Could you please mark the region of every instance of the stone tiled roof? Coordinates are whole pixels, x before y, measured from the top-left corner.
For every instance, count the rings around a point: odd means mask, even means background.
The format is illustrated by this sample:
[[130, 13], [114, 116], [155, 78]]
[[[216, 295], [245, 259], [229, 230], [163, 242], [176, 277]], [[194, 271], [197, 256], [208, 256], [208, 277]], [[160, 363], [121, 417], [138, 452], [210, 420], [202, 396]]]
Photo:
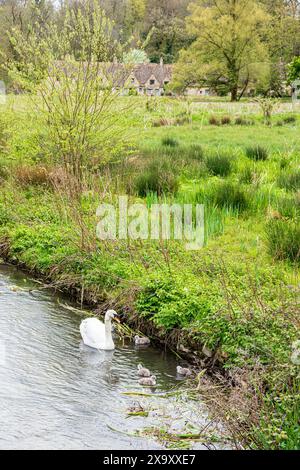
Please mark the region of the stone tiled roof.
[[160, 86], [163, 87], [165, 81], [170, 81], [172, 74], [172, 65], [156, 64], [148, 64], [140, 64], [135, 66], [133, 70], [133, 74], [140, 85], [144, 86], [152, 76], [156, 79]]
[[[136, 81], [135, 85], [144, 87], [151, 78], [155, 78], [156, 82], [155, 86], [163, 87], [165, 82], [170, 82], [172, 77], [172, 65], [160, 63], [161, 64], [149, 63], [132, 65], [115, 62], [111, 62], [109, 63], [103, 63], [99, 64], [101, 72], [106, 76], [108, 80], [112, 80], [115, 86], [123, 87], [128, 83], [130, 83], [130, 79], [134, 77]], [[58, 62], [64, 70], [66, 65], [62, 62]], [[72, 64], [69, 69], [72, 70]]]
[[172, 65], [166, 64], [157, 64], [151, 63], [143, 64], [139, 64], [132, 66], [127, 65], [120, 63], [111, 63], [106, 65], [106, 73], [113, 78], [113, 80], [117, 82], [118, 86], [124, 86], [130, 77], [134, 77], [139, 86], [144, 86], [151, 78], [155, 78], [160, 87], [163, 87], [165, 82], [170, 82], [172, 77]]

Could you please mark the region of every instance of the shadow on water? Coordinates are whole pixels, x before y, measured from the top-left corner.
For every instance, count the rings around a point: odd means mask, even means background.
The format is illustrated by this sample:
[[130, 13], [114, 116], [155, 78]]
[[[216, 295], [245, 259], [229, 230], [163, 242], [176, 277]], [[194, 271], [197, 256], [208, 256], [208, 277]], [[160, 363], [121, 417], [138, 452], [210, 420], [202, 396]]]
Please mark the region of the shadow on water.
[[[128, 417], [126, 411], [137, 397], [122, 395], [125, 391], [145, 391], [137, 382], [136, 367], [141, 362], [157, 376], [157, 391], [169, 390], [176, 385], [176, 357], [151, 347], [138, 350], [132, 343], [116, 342], [116, 350], [111, 352], [93, 350], [83, 345], [79, 331], [81, 317], [63, 308], [52, 293], [41, 289], [28, 279], [25, 274], [11, 267], [0, 265], [0, 271], [0, 419], [0, 448], [42, 449], [152, 449], [161, 448], [161, 444], [152, 440], [130, 435], [135, 431], [155, 424], [163, 418], [167, 426], [176, 425], [184, 415], [181, 409], [176, 416], [177, 399], [160, 399], [162, 404], [158, 405], [159, 399], [155, 396], [141, 399], [145, 407], [159, 409], [148, 417]], [[201, 410], [200, 420], [204, 423], [207, 418], [205, 410]], [[187, 413], [195, 413], [187, 406]], [[29, 291], [34, 288], [34, 295]]]

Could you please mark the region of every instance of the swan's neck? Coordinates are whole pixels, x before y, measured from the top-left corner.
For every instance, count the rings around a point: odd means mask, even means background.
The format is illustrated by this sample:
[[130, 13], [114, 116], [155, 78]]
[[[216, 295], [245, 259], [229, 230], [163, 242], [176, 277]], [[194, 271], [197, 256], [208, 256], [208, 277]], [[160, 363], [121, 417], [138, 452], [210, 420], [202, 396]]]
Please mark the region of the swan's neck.
[[108, 319], [106, 320], [105, 321], [105, 337], [106, 347], [109, 348], [114, 349], [114, 345], [112, 337], [112, 328], [111, 321], [112, 320]]

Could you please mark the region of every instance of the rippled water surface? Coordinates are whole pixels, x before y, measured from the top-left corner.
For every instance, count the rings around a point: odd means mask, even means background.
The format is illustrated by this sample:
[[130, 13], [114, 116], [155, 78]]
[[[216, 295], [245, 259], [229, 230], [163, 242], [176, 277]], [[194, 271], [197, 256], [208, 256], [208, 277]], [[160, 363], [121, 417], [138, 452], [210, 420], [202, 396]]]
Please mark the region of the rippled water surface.
[[[156, 420], [155, 414], [147, 418], [135, 417], [128, 418], [126, 411], [136, 398], [123, 395], [124, 391], [145, 390], [137, 384], [136, 367], [140, 361], [156, 374], [158, 385], [156, 392], [167, 390], [177, 384], [175, 373], [177, 363], [173, 355], [167, 355], [153, 348], [137, 349], [130, 343], [123, 344], [116, 341], [116, 350], [112, 352], [99, 352], [86, 347], [82, 344], [79, 329], [81, 316], [73, 313], [61, 306], [50, 291], [40, 289], [23, 274], [13, 268], [0, 265], [0, 444], [0, 448], [37, 449], [61, 449], [65, 448], [78, 449], [151, 449], [160, 448], [160, 444], [146, 438], [135, 437], [131, 435], [136, 429], [144, 428]], [[164, 399], [164, 405], [176, 410], [176, 402]], [[169, 422], [170, 426], [176, 425], [177, 419], [174, 415]]]

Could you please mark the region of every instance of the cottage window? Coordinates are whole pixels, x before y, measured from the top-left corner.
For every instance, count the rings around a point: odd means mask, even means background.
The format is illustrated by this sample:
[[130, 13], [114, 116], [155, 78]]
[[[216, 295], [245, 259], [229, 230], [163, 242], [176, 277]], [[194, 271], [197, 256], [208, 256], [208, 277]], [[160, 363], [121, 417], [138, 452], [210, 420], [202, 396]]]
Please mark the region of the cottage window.
[[155, 84], [155, 80], [153, 79], [150, 80], [150, 85], [154, 85]]

